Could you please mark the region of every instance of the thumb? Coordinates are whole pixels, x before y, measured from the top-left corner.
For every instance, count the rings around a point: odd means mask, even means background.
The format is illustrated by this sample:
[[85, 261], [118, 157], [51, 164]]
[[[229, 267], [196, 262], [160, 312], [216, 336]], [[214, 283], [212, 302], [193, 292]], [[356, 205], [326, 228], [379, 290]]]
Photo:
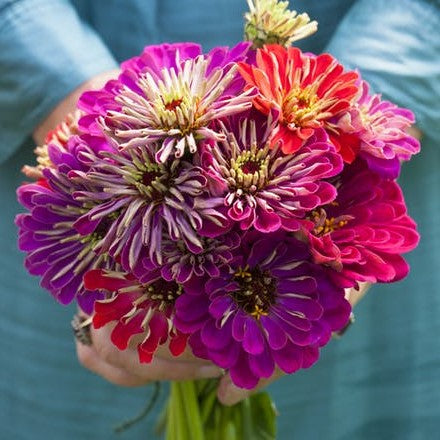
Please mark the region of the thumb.
[[261, 379], [256, 387], [250, 390], [237, 387], [232, 381], [229, 373], [224, 376], [220, 381], [217, 393], [218, 400], [225, 406], [231, 406], [236, 404], [245, 399], [257, 391], [265, 387], [274, 381], [285, 375], [280, 369], [276, 369], [272, 376], [266, 379]]
[[232, 406], [250, 396], [255, 390], [249, 390], [237, 387], [232, 381], [229, 373], [227, 373], [220, 381], [217, 392], [218, 399], [223, 405], [228, 406]]

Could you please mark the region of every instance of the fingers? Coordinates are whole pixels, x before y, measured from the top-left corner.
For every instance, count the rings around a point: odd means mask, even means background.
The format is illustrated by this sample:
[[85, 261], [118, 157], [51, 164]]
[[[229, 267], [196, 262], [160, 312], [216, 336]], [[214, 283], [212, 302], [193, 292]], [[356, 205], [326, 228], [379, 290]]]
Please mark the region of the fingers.
[[76, 342], [77, 355], [80, 363], [86, 368], [99, 375], [113, 384], [126, 387], [132, 387], [144, 385], [149, 382], [144, 379], [129, 373], [122, 369], [109, 364], [100, 358], [93, 346], [88, 346], [84, 345], [79, 342]]
[[225, 375], [221, 380], [217, 392], [217, 396], [219, 400], [223, 405], [230, 406], [234, 405], [238, 403], [257, 391], [265, 387], [274, 381], [278, 379], [284, 375], [283, 371], [277, 370], [270, 378], [266, 379], [261, 379], [258, 384], [254, 389], [250, 390], [240, 388], [234, 385], [229, 374]]
[[351, 306], [354, 308], [359, 301], [361, 300], [371, 287], [371, 283], [364, 282], [360, 282], [359, 285], [359, 289], [357, 290], [354, 288], [346, 289], [346, 293], [345, 295], [346, 299], [350, 302]]
[[222, 375], [222, 370], [218, 367], [205, 361], [193, 360], [180, 360], [180, 358], [164, 359], [159, 356], [155, 356], [150, 364], [140, 364], [137, 350], [131, 348], [121, 351], [111, 343], [109, 334], [111, 327], [107, 326], [101, 329], [91, 329], [91, 335], [94, 349], [97, 355], [104, 363], [130, 373], [140, 379], [144, 383], [148, 381], [177, 380], [190, 380], [206, 378], [214, 378]]

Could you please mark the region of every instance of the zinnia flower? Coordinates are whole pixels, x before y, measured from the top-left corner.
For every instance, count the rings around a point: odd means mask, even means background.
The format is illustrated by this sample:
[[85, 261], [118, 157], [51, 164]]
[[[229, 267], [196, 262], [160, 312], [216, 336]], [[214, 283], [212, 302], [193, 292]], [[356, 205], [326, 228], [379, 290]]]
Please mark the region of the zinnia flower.
[[92, 312], [94, 300], [102, 297], [101, 293], [85, 289], [83, 282], [83, 274], [88, 270], [95, 268], [112, 268], [117, 267], [107, 253], [99, 254], [96, 250], [109, 224], [108, 216], [103, 216], [87, 234], [81, 235], [74, 227], [75, 223], [87, 210], [82, 203], [74, 198], [73, 193], [77, 191], [95, 191], [90, 182], [84, 179], [81, 183], [76, 182], [74, 176], [76, 172], [85, 172], [90, 165], [81, 159], [81, 153], [90, 148], [74, 137], [64, 146], [50, 145], [48, 149], [49, 158], [53, 166], [43, 170], [44, 178], [37, 183], [25, 184], [17, 189], [18, 201], [30, 212], [16, 216], [16, 223], [19, 228], [19, 248], [27, 253], [25, 264], [31, 274], [41, 276], [41, 286], [49, 290], [54, 297], [63, 304], [68, 304], [75, 298], [82, 309], [87, 313]]
[[359, 160], [346, 168], [336, 184], [338, 191], [338, 196], [334, 202], [315, 211], [311, 216], [316, 225], [309, 235], [311, 249], [315, 262], [327, 264], [338, 270], [340, 276], [348, 281], [347, 287], [359, 281], [373, 282], [391, 282], [400, 280], [407, 275], [409, 267], [401, 255], [415, 248], [419, 240], [415, 223], [408, 215], [401, 190], [396, 182], [385, 179], [369, 170], [364, 162]]
[[288, 230], [299, 230], [307, 212], [322, 204], [330, 203], [336, 196], [336, 189], [329, 183], [324, 180], [336, 175], [342, 170], [343, 163], [323, 129], [317, 130], [296, 153], [287, 156], [281, 153], [279, 145], [271, 149], [269, 141], [273, 126], [270, 115], [266, 121], [246, 119], [231, 130], [224, 128], [226, 140], [206, 146], [202, 154], [202, 163], [208, 177], [212, 193], [224, 199], [224, 203], [228, 208], [228, 215], [231, 220], [239, 222], [242, 230], [253, 227], [262, 232], [270, 232], [282, 228]]
[[405, 131], [414, 123], [414, 115], [410, 110], [399, 107], [388, 101], [382, 100], [380, 95], [370, 95], [368, 85], [365, 81], [362, 81], [359, 99], [354, 106], [341, 116], [336, 124], [341, 131], [350, 135], [357, 137], [359, 145], [359, 155], [366, 160], [370, 168], [385, 177], [396, 178], [399, 174], [401, 161], [407, 160], [420, 151], [420, 142]]
[[113, 220], [102, 243], [102, 250], [109, 253], [117, 260], [121, 262], [126, 271], [134, 270], [139, 263], [143, 250], [148, 249], [148, 256], [157, 264], [163, 264], [162, 240], [166, 233], [173, 240], [181, 240], [192, 253], [200, 253], [204, 249], [200, 234], [207, 236], [215, 236], [225, 231], [229, 226], [229, 220], [215, 207], [221, 204], [221, 199], [205, 197], [206, 178], [203, 174], [202, 169], [185, 160], [174, 159], [161, 164], [155, 161], [156, 145], [151, 144], [143, 147], [135, 147], [120, 151], [116, 150], [104, 153], [102, 158], [91, 156], [90, 160], [94, 162], [93, 168], [81, 177], [86, 181], [92, 181], [95, 186], [93, 191], [78, 191], [75, 196], [84, 203], [93, 206], [74, 225], [81, 233], [86, 234], [93, 230], [102, 219], [112, 216]]
[[261, 47], [265, 44], [277, 43], [288, 48], [294, 42], [304, 38], [316, 32], [317, 28], [317, 21], [310, 22], [309, 14], [303, 13], [298, 15], [296, 11], [287, 10], [289, 3], [288, 1], [269, 0], [248, 0], [249, 10], [245, 15], [245, 39], [253, 42], [253, 47]]
[[176, 329], [173, 323], [176, 299], [186, 291], [195, 288], [189, 284], [179, 284], [173, 281], [169, 282], [160, 278], [160, 272], [157, 270], [148, 274], [148, 281], [141, 283], [132, 275], [113, 271], [91, 270], [84, 276], [84, 281], [87, 288], [95, 290], [104, 290], [110, 294], [109, 298], [96, 302], [93, 317], [93, 326], [98, 329], [110, 322], [117, 322], [111, 334], [111, 340], [115, 346], [122, 350], [126, 349], [131, 338], [136, 335], [142, 335], [142, 341], [137, 345], [140, 363], [147, 363], [151, 361], [158, 346], [169, 343], [169, 350], [176, 357], [185, 350], [188, 336]]
[[72, 113], [68, 114], [60, 124], [56, 126], [54, 130], [49, 131], [45, 138], [43, 145], [36, 147], [34, 151], [38, 164], [35, 166], [31, 166], [27, 165], [23, 166], [22, 171], [27, 177], [37, 180], [43, 178], [42, 169], [53, 166], [53, 165], [49, 158], [48, 147], [50, 143], [62, 148], [65, 148], [70, 137], [78, 134], [78, 122], [81, 115], [81, 111], [77, 110]]
[[[282, 144], [282, 151], [287, 154], [294, 153], [314, 134], [315, 130], [322, 127], [331, 128], [327, 121], [351, 107], [358, 90], [356, 83], [359, 75], [353, 71], [344, 72], [343, 66], [329, 54], [314, 55], [302, 53], [298, 48], [287, 48], [277, 45], [267, 45], [262, 49], [257, 49], [256, 66], [241, 62], [239, 64], [239, 70], [249, 87], [257, 87], [259, 94], [254, 100], [254, 106], [267, 115], [273, 108], [279, 111], [279, 126], [272, 140], [273, 146], [280, 140]], [[345, 161], [352, 161], [351, 152], [346, 152], [342, 146], [340, 153]]]
[[[232, 251], [238, 247], [240, 243], [240, 236], [235, 232], [231, 232], [223, 235], [217, 238], [201, 237], [203, 248], [200, 252], [196, 253], [190, 251], [183, 241], [176, 241], [167, 236], [163, 239], [161, 249], [163, 262], [160, 268], [161, 275], [164, 280], [169, 281], [175, 280], [179, 283], [186, 283], [191, 279], [198, 278], [201, 284], [203, 279], [219, 276], [221, 266], [229, 262], [233, 257]], [[143, 274], [157, 268], [157, 264], [147, 256], [143, 256], [141, 260], [141, 264], [136, 266], [134, 273], [142, 281]]]
[[196, 355], [211, 360], [221, 367], [228, 369], [235, 385], [245, 388], [254, 388], [261, 377], [271, 377], [276, 365], [287, 374], [310, 366], [318, 359], [320, 347], [327, 343], [332, 331], [342, 328], [348, 320], [350, 307], [344, 296], [344, 290], [334, 285], [321, 267], [312, 263], [306, 244], [282, 233], [269, 234], [247, 233], [228, 268], [223, 269], [220, 276], [209, 280], [205, 288], [206, 294], [190, 294], [180, 296], [176, 303], [175, 325], [182, 331], [191, 334], [189, 343]]
[[198, 140], [207, 138], [220, 139], [221, 135], [212, 130], [209, 126], [212, 120], [224, 117], [251, 108], [251, 98], [255, 95], [253, 90], [243, 91], [243, 82], [238, 74], [235, 62], [245, 60], [250, 43], [241, 43], [231, 49], [217, 48], [205, 56], [201, 54], [200, 46], [192, 44], [177, 44], [146, 47], [141, 56], [126, 62], [122, 65], [123, 72], [116, 81], [111, 81], [102, 91], [86, 92], [80, 99], [79, 106], [89, 114], [80, 123], [88, 130], [96, 130], [96, 122], [105, 134], [122, 149], [144, 146], [149, 143], [160, 142], [161, 146], [157, 151], [156, 160], [164, 164], [172, 153], [177, 158], [182, 157], [185, 152], [196, 153]]

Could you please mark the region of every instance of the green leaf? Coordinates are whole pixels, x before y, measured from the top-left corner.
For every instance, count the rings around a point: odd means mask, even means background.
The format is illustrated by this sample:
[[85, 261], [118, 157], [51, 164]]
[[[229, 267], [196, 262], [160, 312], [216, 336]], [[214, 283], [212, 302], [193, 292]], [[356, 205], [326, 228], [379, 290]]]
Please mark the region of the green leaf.
[[276, 438], [276, 418], [277, 414], [274, 403], [267, 392], [261, 392], [253, 395], [249, 398], [250, 402], [252, 423], [254, 430], [254, 435], [253, 439], [272, 440]]

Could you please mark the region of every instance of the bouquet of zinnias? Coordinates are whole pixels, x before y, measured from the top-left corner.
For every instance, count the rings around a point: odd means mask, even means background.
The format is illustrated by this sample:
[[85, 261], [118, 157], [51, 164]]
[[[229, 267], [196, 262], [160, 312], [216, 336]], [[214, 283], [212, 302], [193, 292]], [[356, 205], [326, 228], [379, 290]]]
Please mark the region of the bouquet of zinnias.
[[414, 122], [412, 113], [372, 94], [358, 72], [348, 71], [329, 54], [314, 55], [286, 45], [312, 31], [312, 23], [274, 1], [252, 2], [246, 32], [251, 42], [242, 42], [232, 48], [218, 47], [204, 55], [197, 43], [167, 44], [146, 47], [140, 56], [122, 62], [120, 75], [100, 90], [84, 92], [78, 103], [79, 112], [48, 137], [48, 146], [39, 149], [39, 181], [20, 186], [17, 197], [28, 212], [17, 216], [20, 249], [26, 252], [26, 266], [31, 274], [41, 276], [41, 284], [63, 305], [75, 300], [85, 313], [92, 315], [95, 328], [114, 322], [111, 340], [122, 351], [137, 334], [139, 362], [150, 363], [159, 345], [166, 345], [174, 356], [179, 356], [188, 345], [194, 354], [227, 370], [236, 386], [251, 389], [278, 369], [288, 374], [314, 364], [333, 333], [347, 326], [351, 310], [343, 289], [357, 287], [360, 282], [393, 282], [405, 277], [409, 268], [401, 255], [417, 246], [418, 239], [415, 224], [408, 214], [397, 179], [401, 163], [419, 150], [419, 143], [404, 131]]

